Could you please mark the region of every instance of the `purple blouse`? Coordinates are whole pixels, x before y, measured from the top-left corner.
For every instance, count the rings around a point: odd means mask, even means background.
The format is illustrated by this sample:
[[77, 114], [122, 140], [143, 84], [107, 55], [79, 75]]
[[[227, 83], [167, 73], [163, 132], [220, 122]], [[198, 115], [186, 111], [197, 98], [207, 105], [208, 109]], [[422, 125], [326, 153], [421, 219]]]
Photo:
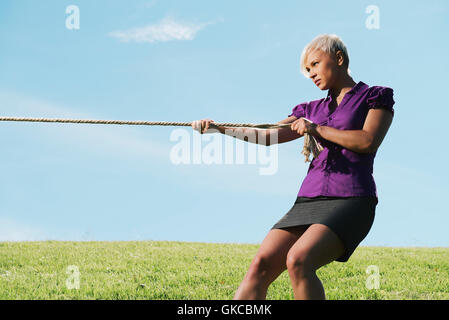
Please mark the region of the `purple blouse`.
[[[378, 198], [375, 182], [373, 176], [373, 164], [376, 153], [357, 153], [325, 139], [314, 137], [324, 148], [316, 159], [315, 157], [310, 164], [307, 174], [298, 192], [298, 196], [309, 197], [323, 196], [344, 197], [371, 196]], [[304, 117], [320, 125], [332, 127], [341, 130], [362, 130], [369, 109], [383, 108], [391, 111], [394, 117], [394, 111], [393, 88], [378, 86], [370, 87], [361, 81], [346, 93], [338, 107], [330, 114], [329, 105], [332, 100], [329, 91], [326, 98], [303, 103], [295, 106], [289, 116]]]

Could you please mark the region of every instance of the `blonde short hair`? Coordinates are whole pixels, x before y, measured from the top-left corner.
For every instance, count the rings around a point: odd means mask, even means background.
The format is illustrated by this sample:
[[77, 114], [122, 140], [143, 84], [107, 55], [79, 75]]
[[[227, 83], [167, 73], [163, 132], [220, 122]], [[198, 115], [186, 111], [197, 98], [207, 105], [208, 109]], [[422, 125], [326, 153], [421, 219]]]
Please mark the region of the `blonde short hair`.
[[306, 61], [305, 61], [309, 54], [311, 52], [317, 49], [319, 49], [329, 54], [335, 54], [339, 49], [342, 53], [344, 58], [344, 64], [347, 68], [348, 74], [350, 73], [349, 67], [349, 55], [346, 47], [341, 38], [334, 34], [321, 34], [315, 38], [303, 49], [300, 60], [300, 67], [301, 71], [305, 77], [309, 77], [309, 72], [307, 72], [305, 65]]

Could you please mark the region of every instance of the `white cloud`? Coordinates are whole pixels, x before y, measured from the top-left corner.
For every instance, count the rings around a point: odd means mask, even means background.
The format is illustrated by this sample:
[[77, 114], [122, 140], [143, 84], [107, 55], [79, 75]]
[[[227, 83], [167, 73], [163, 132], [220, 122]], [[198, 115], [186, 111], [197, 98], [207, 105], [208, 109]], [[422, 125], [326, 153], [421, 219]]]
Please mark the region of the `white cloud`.
[[114, 31], [109, 33], [109, 36], [116, 38], [123, 42], [147, 42], [151, 43], [158, 42], [163, 42], [175, 40], [193, 40], [198, 31], [202, 29], [206, 26], [213, 23], [196, 24], [176, 22], [174, 19], [169, 17], [162, 20], [158, 23], [122, 31]]

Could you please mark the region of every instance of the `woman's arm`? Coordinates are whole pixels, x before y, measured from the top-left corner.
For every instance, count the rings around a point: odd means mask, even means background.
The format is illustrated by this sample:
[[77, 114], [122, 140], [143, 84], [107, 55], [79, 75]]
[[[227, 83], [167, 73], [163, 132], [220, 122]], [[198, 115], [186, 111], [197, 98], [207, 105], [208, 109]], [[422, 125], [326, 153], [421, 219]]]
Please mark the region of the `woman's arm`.
[[[292, 131], [290, 127], [271, 129], [259, 130], [251, 128], [234, 127], [230, 127], [216, 126], [220, 133], [232, 136], [244, 141], [263, 145], [268, 146], [275, 144], [285, 143], [286, 142], [291, 141], [303, 136], [295, 131]], [[278, 122], [278, 124], [284, 124], [291, 123], [297, 119], [294, 115], [287, 118]]]
[[383, 140], [392, 122], [393, 115], [390, 111], [383, 109], [370, 109], [368, 113], [362, 130], [341, 130], [326, 126], [321, 126], [317, 125], [311, 133], [311, 134], [322, 138], [337, 144], [352, 151], [360, 153], [375, 153], [379, 147]]

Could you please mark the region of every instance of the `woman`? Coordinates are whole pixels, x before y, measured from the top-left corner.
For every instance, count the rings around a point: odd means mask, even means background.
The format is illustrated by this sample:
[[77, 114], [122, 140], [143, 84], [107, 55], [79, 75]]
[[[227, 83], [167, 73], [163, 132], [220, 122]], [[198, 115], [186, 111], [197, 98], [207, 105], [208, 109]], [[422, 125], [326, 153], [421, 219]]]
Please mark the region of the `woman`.
[[[212, 128], [222, 133], [239, 137], [256, 135], [255, 143], [267, 145], [291, 141], [301, 137], [306, 133], [313, 135], [324, 148], [318, 156], [312, 160], [293, 207], [271, 228], [261, 245], [233, 299], [265, 299], [268, 287], [283, 271], [288, 270], [295, 299], [325, 299], [325, 292], [315, 270], [333, 261], [346, 262], [371, 229], [378, 200], [375, 182], [372, 175], [374, 157], [390, 126], [394, 115], [393, 89], [387, 87], [369, 86], [361, 81], [356, 83], [349, 74], [349, 57], [345, 46], [339, 37], [332, 35], [320, 35], [305, 47], [301, 56], [301, 71], [314, 82], [319, 89], [329, 91], [326, 98], [302, 103], [294, 107], [291, 114], [279, 123], [291, 123], [291, 127], [265, 130], [257, 130], [250, 128], [227, 128], [215, 126], [210, 119], [194, 121], [191, 126], [196, 130]], [[303, 119], [308, 118], [312, 123]]]

